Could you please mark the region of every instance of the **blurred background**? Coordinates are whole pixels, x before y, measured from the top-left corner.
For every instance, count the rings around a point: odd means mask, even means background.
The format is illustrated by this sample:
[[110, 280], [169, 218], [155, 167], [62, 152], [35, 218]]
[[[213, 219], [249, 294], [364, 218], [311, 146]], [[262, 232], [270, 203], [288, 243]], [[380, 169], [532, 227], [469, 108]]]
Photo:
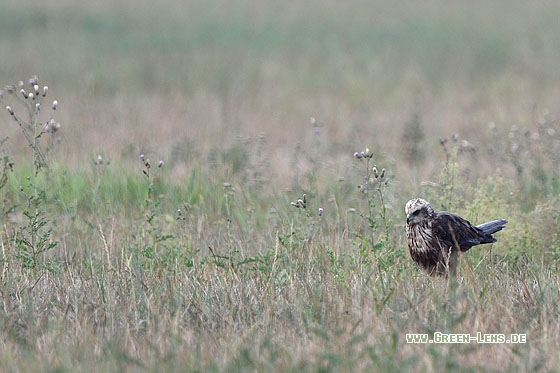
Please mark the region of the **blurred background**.
[[[234, 1], [115, 1], [78, 2], [67, 0], [36, 2], [4, 0], [0, 17], [0, 84], [15, 84], [36, 74], [42, 84], [48, 84], [60, 104], [57, 116], [62, 125], [57, 160], [67, 167], [78, 168], [90, 163], [98, 154], [115, 162], [137, 162], [141, 151], [164, 159], [179, 180], [193, 167], [208, 163], [228, 176], [242, 168], [259, 142], [262, 148], [260, 158], [266, 158], [267, 176], [282, 188], [290, 186], [285, 180], [313, 169], [328, 169], [330, 177], [344, 174], [353, 153], [369, 147], [378, 163], [388, 166], [395, 180], [417, 187], [440, 172], [447, 153], [462, 154], [461, 171], [469, 178], [495, 174], [516, 179], [534, 161], [546, 177], [557, 171], [560, 82], [560, 6], [557, 2], [487, 1], [401, 1], [396, 4], [383, 1]], [[10, 136], [5, 146], [12, 159], [30, 152], [18, 129], [5, 112], [0, 118], [2, 136]], [[439, 144], [446, 137], [447, 150]]]

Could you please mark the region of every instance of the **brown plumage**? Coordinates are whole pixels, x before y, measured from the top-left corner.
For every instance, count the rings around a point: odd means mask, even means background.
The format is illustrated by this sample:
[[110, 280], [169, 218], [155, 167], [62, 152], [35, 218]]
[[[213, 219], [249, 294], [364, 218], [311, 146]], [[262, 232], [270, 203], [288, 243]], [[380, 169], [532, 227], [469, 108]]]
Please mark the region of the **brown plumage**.
[[504, 228], [507, 221], [503, 219], [491, 221], [474, 227], [470, 222], [455, 214], [443, 211], [435, 212], [428, 202], [420, 198], [416, 198], [407, 202], [405, 209], [407, 220], [406, 228], [408, 245], [411, 257], [422, 268], [432, 275], [445, 275], [449, 272], [454, 272], [456, 266], [457, 252], [464, 252], [476, 245], [497, 242], [492, 235]]

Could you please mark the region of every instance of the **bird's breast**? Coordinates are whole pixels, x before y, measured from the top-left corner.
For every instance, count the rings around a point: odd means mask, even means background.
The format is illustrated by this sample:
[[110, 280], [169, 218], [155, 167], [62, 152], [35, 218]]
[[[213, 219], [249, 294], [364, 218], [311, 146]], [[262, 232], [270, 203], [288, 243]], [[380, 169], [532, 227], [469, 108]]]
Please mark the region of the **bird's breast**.
[[426, 253], [431, 245], [430, 243], [433, 237], [432, 231], [430, 226], [426, 225], [417, 224], [415, 225], [407, 225], [407, 239], [409, 248], [411, 252], [415, 252], [421, 254]]

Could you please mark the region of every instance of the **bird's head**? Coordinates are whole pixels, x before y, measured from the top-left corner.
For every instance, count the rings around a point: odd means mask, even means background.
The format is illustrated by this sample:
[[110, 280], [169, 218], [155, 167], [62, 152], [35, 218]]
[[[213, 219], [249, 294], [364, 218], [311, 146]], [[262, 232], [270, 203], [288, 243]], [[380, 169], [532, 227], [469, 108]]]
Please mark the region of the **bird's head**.
[[434, 210], [426, 200], [419, 198], [414, 198], [407, 202], [405, 206], [405, 211], [407, 218], [407, 224], [412, 225], [419, 224], [428, 218], [432, 218], [434, 214]]

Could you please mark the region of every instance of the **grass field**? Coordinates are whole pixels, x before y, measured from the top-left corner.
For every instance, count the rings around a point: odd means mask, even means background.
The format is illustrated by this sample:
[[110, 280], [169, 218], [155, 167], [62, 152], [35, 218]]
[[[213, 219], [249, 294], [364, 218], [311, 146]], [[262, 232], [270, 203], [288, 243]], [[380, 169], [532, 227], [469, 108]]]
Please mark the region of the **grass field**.
[[[0, 371], [556, 371], [560, 363], [560, 244], [560, 69], [560, 7], [554, 2], [399, 2], [399, 6], [380, 1], [321, 2], [193, 1], [99, 1], [84, 5], [71, 1], [32, 3], [9, 0], [0, 10], [0, 81], [1, 85], [0, 206]], [[474, 248], [462, 257], [458, 279], [431, 278], [417, 268], [406, 251], [404, 203], [417, 195], [429, 200], [436, 209], [456, 212], [477, 224], [503, 217], [509, 221], [495, 244]], [[526, 335], [527, 343], [410, 344], [405, 337], [409, 332], [434, 336], [440, 333]], [[293, 206], [305, 195], [306, 208]], [[373, 158], [353, 157], [362, 151]]]

